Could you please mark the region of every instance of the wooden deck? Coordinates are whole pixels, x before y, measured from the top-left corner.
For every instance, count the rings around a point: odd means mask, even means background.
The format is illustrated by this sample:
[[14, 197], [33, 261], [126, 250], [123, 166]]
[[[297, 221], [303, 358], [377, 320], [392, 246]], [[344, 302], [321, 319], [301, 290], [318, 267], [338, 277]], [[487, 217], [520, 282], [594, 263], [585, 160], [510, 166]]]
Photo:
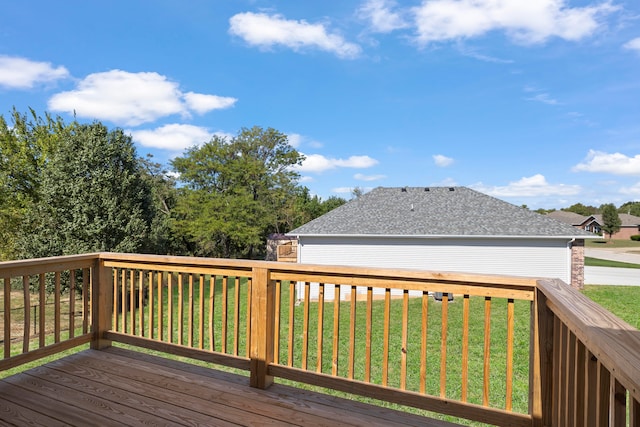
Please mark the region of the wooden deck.
[[113, 347], [102, 351], [86, 350], [0, 381], [0, 425], [84, 426], [91, 425], [192, 425], [213, 426], [242, 425], [262, 426], [275, 425], [296, 425], [333, 426], [337, 425], [368, 426], [451, 426], [451, 424], [405, 413], [276, 384], [265, 390], [250, 388], [246, 377]]

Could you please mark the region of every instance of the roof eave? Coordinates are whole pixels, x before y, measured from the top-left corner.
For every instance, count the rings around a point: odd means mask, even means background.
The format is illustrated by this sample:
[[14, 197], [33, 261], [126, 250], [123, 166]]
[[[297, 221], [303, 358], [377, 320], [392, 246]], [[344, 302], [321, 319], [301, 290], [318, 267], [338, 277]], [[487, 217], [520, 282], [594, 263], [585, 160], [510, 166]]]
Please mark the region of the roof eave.
[[457, 238], [488, 239], [514, 239], [523, 238], [546, 239], [601, 239], [604, 237], [597, 235], [556, 235], [552, 236], [536, 235], [450, 235], [404, 235], [400, 234], [396, 235], [382, 234], [338, 234], [304, 233], [289, 233], [287, 234], [297, 237], [352, 237], [375, 238], [416, 238], [425, 239], [448, 238]]

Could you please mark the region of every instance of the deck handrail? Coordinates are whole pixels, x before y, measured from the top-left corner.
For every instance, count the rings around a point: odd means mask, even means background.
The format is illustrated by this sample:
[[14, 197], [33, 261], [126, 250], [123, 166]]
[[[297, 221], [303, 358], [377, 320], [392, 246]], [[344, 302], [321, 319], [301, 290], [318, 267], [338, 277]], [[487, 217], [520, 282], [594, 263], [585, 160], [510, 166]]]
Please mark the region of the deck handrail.
[[[419, 270], [295, 264], [276, 262], [130, 254], [99, 253], [0, 263], [0, 279], [4, 280], [5, 337], [12, 338], [7, 311], [13, 301], [6, 295], [22, 283], [23, 302], [29, 301], [28, 288], [45, 300], [45, 281], [55, 282], [54, 293], [60, 293], [60, 275], [82, 281], [81, 325], [78, 333], [60, 339], [59, 313], [54, 314], [57, 323], [54, 342], [39, 336], [37, 344], [13, 351], [5, 341], [5, 357], [0, 362], [1, 371], [88, 342], [95, 348], [105, 348], [115, 341], [203, 360], [250, 371], [250, 385], [266, 389], [276, 376], [497, 425], [627, 425], [639, 425], [640, 411], [640, 333], [560, 280]], [[511, 408], [514, 354], [514, 313], [517, 300], [529, 321], [529, 407], [523, 414]], [[489, 366], [494, 356], [489, 330], [504, 303], [507, 329], [506, 358], [506, 400], [497, 407], [489, 399]], [[484, 368], [481, 403], [467, 400], [467, 369], [470, 350], [469, 322], [484, 322], [484, 356], [480, 356]], [[448, 311], [455, 307], [464, 318], [461, 338], [462, 395], [449, 395], [446, 357], [450, 332]], [[439, 389], [429, 391], [423, 377], [427, 375], [427, 330], [439, 336]], [[388, 357], [395, 350], [390, 343], [396, 338], [403, 348], [397, 384], [387, 379]], [[421, 343], [410, 342], [409, 319], [415, 317], [422, 322]], [[469, 321], [469, 304], [482, 304], [483, 318]], [[407, 379], [416, 373], [410, 369], [419, 369], [420, 389], [412, 390]], [[366, 331], [366, 341], [360, 349], [355, 341], [356, 329]], [[443, 293], [442, 303], [435, 306], [430, 301], [432, 293]], [[397, 298], [397, 320], [388, 310]], [[391, 331], [393, 320], [398, 322], [397, 338]], [[378, 338], [373, 331], [378, 320], [382, 331]], [[448, 302], [448, 294], [456, 295], [457, 306]], [[382, 349], [371, 350], [374, 341], [378, 339]], [[356, 373], [356, 359], [365, 365]]]

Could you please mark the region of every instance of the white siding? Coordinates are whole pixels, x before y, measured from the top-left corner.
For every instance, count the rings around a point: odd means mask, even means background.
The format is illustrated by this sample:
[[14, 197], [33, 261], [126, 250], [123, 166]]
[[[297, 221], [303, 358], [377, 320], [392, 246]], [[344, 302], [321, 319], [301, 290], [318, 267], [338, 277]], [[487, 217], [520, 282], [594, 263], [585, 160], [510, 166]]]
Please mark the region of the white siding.
[[568, 249], [568, 239], [453, 239], [384, 238], [354, 237], [345, 238], [335, 237], [300, 237], [299, 258], [300, 263], [407, 268], [442, 271], [452, 271], [476, 273], [559, 278], [570, 284], [570, 249]]

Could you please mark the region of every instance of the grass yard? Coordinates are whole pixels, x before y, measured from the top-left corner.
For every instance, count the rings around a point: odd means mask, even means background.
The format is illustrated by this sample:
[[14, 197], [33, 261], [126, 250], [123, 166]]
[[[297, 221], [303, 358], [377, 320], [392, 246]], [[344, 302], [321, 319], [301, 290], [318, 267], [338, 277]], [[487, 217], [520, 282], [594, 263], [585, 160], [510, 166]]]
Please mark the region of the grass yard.
[[640, 269], [640, 264], [628, 263], [602, 259], [595, 258], [589, 257], [585, 257], [585, 266], [605, 267], [624, 268], [633, 268]]
[[640, 241], [635, 241], [628, 239], [625, 240], [621, 239], [611, 239], [613, 240], [605, 239], [600, 240], [598, 239], [585, 239], [585, 246], [589, 248], [609, 249], [620, 248], [628, 248], [637, 249], [640, 254]]
[[586, 285], [582, 293], [637, 329], [640, 329], [640, 310], [637, 308], [640, 307], [640, 287], [630, 286], [614, 286]]

